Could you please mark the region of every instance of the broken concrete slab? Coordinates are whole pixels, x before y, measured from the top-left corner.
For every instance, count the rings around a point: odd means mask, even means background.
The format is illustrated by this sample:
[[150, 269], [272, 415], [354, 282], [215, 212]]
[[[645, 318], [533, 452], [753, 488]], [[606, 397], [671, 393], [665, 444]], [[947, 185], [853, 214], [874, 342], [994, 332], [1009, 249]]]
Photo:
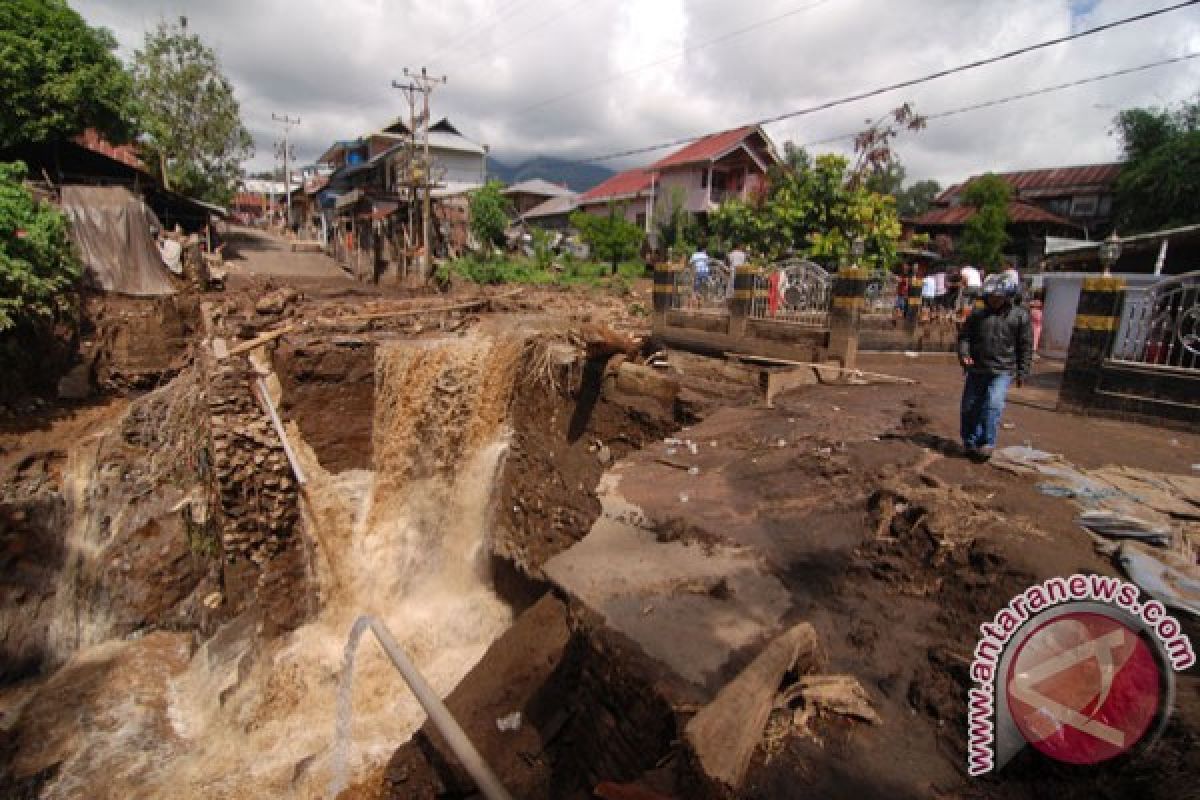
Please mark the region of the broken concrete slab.
[[622, 463], [603, 476], [598, 490], [603, 512], [585, 539], [547, 562], [543, 572], [557, 586], [603, 617], [607, 624], [636, 642], [646, 653], [664, 663], [685, 680], [702, 687], [711, 682], [734, 653], [776, 632], [791, 602], [783, 584], [769, 572], [760, 556], [748, 548], [715, 543], [703, 544], [659, 540], [655, 533], [638, 525], [645, 515], [621, 495]]

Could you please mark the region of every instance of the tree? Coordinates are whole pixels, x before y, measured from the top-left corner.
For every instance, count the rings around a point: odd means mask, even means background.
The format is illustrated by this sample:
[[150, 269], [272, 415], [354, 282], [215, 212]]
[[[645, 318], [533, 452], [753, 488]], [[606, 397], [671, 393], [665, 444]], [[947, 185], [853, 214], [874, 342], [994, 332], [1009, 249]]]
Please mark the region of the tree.
[[594, 257], [610, 263], [613, 275], [617, 274], [619, 262], [636, 256], [644, 239], [644, 231], [638, 226], [625, 220], [623, 207], [610, 202], [607, 215], [598, 215], [579, 210], [572, 213], [570, 217], [570, 224], [579, 231], [582, 238], [588, 245]]
[[155, 30], [147, 32], [142, 50], [135, 51], [133, 73], [140, 125], [146, 134], [145, 150], [170, 188], [212, 202], [227, 204], [231, 199], [239, 173], [239, 163], [253, 155], [252, 139], [241, 122], [239, 106], [231, 85], [223, 73], [215, 53], [194, 34], [188, 33], [184, 17], [178, 25], [159, 24]]
[[910, 186], [895, 193], [897, 212], [902, 219], [907, 219], [917, 217], [929, 209], [933, 201], [942, 190], [940, 184], [935, 180], [926, 180], [916, 181]]
[[[826, 153], [811, 161], [806, 157], [794, 159], [799, 169], [783, 168], [773, 171], [767, 195], [760, 199], [728, 201], [709, 216], [711, 230], [723, 239], [740, 241], [771, 259], [793, 253], [837, 265], [850, 259], [853, 240], [860, 236], [864, 239], [864, 265], [887, 268], [895, 261], [897, 244], [902, 231], [892, 197], [873, 192], [852, 178], [847, 158]], [[798, 148], [793, 148], [792, 154], [804, 153]]]
[[1115, 187], [1116, 222], [1119, 229], [1129, 233], [1153, 230], [1200, 222], [1200, 96], [1176, 109], [1131, 109], [1120, 112], [1116, 119], [1116, 127], [1126, 161]]
[[1003, 249], [1009, 238], [1006, 231], [1008, 220], [1007, 206], [1011, 195], [1011, 188], [1009, 184], [993, 173], [987, 173], [969, 183], [963, 191], [963, 202], [974, 208], [975, 212], [966, 223], [959, 246], [961, 253], [974, 265], [989, 268], [997, 268], [1003, 263]]
[[66, 219], [62, 213], [48, 204], [36, 200], [22, 182], [26, 174], [26, 165], [19, 162], [11, 164], [0, 163], [0, 332], [25, 322], [52, 317], [69, 309], [68, 291], [80, 277], [80, 267], [69, 238]]
[[658, 245], [667, 255], [690, 252], [700, 238], [700, 229], [694, 215], [685, 209], [686, 190], [681, 187], [673, 187], [671, 191], [659, 193], [654, 210], [654, 223], [658, 235], [657, 239]]
[[485, 186], [471, 193], [469, 201], [470, 229], [480, 244], [489, 251], [496, 246], [504, 244], [504, 231], [507, 225], [509, 205], [508, 200], [502, 193], [503, 185], [496, 181], [489, 181]]
[[115, 143], [127, 142], [132, 131], [130, 123], [131, 81], [115, 55], [116, 41], [108, 31], [89, 27], [63, 0], [5, 0], [0, 5], [0, 147], [71, 137], [92, 126]]

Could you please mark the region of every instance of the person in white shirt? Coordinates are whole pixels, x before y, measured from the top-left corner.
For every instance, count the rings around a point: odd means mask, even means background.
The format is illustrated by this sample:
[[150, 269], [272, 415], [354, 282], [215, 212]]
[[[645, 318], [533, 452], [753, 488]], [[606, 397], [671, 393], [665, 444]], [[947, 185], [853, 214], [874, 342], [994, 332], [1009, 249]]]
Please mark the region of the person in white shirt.
[[734, 295], [734, 290], [735, 278], [738, 268], [744, 266], [747, 261], [747, 255], [740, 245], [735, 245], [733, 249], [728, 253], [728, 265], [729, 269], [728, 282], [726, 288], [726, 297], [731, 299]]

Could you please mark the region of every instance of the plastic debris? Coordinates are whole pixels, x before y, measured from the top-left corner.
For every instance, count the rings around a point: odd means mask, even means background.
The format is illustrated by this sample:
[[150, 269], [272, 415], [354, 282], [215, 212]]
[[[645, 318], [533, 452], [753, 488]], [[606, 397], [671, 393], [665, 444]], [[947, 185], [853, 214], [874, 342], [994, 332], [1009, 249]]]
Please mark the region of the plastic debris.
[[1166, 529], [1154, 526], [1150, 523], [1134, 517], [1101, 510], [1086, 511], [1077, 518], [1077, 523], [1088, 531], [1104, 537], [1122, 539], [1135, 539], [1160, 547], [1168, 547], [1171, 542], [1171, 532]]
[[689, 494], [686, 492], [681, 492], [679, 495], [679, 499], [681, 503], [687, 503], [689, 500]]
[[700, 472], [700, 468], [697, 466], [690, 466], [687, 471], [689, 475], [698, 475]]
[[1184, 558], [1172, 553], [1153, 553], [1136, 542], [1126, 541], [1121, 545], [1116, 557], [1118, 563], [1129, 578], [1149, 596], [1160, 601], [1169, 608], [1200, 617], [1200, 570], [1193, 564], [1188, 564]]
[[522, 715], [520, 711], [515, 711], [507, 715], [496, 719], [496, 725], [498, 730], [502, 732], [514, 732], [520, 729], [522, 722]]
[[776, 443], [778, 447], [782, 448], [787, 446], [787, 441], [783, 438], [779, 438]]

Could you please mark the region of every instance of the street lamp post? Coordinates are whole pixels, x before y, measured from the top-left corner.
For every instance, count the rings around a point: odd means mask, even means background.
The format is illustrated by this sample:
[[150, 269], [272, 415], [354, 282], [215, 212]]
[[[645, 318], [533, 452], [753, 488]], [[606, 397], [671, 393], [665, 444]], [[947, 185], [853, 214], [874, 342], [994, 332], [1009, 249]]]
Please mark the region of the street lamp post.
[[1115, 230], [1100, 244], [1098, 251], [1099, 259], [1102, 265], [1104, 277], [1111, 276], [1111, 269], [1121, 255], [1122, 246], [1121, 241]]

